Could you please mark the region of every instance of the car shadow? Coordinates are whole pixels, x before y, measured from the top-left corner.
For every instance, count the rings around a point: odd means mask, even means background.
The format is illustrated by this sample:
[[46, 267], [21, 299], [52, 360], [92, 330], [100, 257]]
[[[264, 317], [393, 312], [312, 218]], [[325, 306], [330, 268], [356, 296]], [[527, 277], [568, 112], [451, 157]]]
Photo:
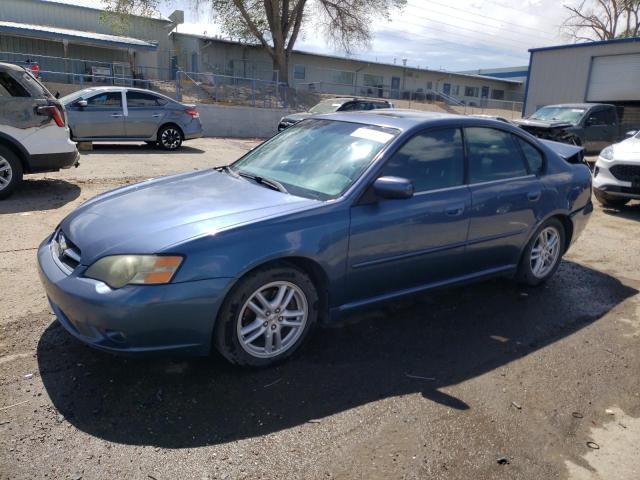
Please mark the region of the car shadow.
[[163, 149], [157, 146], [144, 143], [139, 144], [135, 143], [93, 143], [93, 150], [80, 151], [84, 155], [94, 155], [109, 154], [117, 151], [121, 153], [134, 154], [149, 154], [150, 152], [173, 155], [174, 154], [201, 154], [206, 152], [204, 150], [183, 144], [179, 149], [172, 151], [163, 150]]
[[634, 201], [633, 202], [618, 208], [602, 207], [602, 209], [605, 214], [622, 218], [631, 220], [640, 221], [640, 202]]
[[490, 371], [563, 339], [597, 320], [637, 291], [608, 275], [565, 260], [556, 276], [543, 287], [526, 290], [505, 278], [417, 296], [352, 315], [338, 326], [319, 328], [296, 356], [282, 365], [270, 369], [248, 370], [231, 366], [217, 356], [210, 359], [172, 360], [156, 358], [137, 359], [114, 356], [90, 349], [74, 340], [56, 321], [41, 335], [37, 355], [41, 377], [53, 404], [72, 425], [89, 434], [117, 443], [177, 448], [203, 446], [263, 435], [313, 421], [384, 398], [419, 393], [427, 400], [458, 410], [474, 409], [475, 398], [457, 398], [445, 392], [446, 388]]
[[18, 213], [34, 211], [50, 210], [57, 209], [74, 200], [80, 195], [81, 191], [80, 187], [64, 180], [48, 178], [44, 179], [33, 179], [26, 177], [17, 187], [11, 196], [4, 200], [0, 201], [0, 214]]

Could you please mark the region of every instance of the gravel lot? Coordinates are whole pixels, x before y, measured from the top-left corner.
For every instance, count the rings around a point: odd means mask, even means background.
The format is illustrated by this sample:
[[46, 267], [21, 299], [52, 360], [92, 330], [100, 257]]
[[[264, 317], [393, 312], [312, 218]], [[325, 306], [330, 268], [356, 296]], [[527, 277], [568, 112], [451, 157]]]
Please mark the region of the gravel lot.
[[228, 163], [256, 143], [243, 140], [203, 139], [189, 142], [181, 152], [167, 153], [137, 145], [101, 145], [83, 155], [79, 169], [29, 177], [16, 194], [0, 206], [0, 478], [129, 478], [136, 479], [277, 478], [536, 479], [569, 478], [577, 480], [640, 479], [640, 212], [638, 202], [618, 211], [597, 208], [588, 228], [566, 257], [556, 276], [542, 289], [523, 289], [503, 279], [430, 294], [354, 315], [338, 327], [320, 329], [294, 359], [274, 369], [255, 371], [235, 369], [220, 359], [139, 359], [114, 357], [80, 345], [59, 326], [49, 308], [36, 274], [35, 248], [69, 211], [97, 193], [147, 178]]

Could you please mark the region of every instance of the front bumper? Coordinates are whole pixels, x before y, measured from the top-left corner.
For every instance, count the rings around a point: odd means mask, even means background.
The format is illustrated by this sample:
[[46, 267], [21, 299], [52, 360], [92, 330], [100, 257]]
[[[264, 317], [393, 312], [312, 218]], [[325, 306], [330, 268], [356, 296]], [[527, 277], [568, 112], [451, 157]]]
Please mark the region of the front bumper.
[[158, 352], [191, 355], [207, 355], [210, 351], [213, 328], [220, 304], [232, 280], [227, 278], [148, 286], [130, 285], [114, 291], [101, 282], [79, 276], [84, 267], [80, 266], [69, 275], [55, 262], [48, 237], [40, 246], [38, 252], [39, 275], [54, 313], [67, 331], [84, 343], [104, 351], [133, 354]]
[[607, 162], [599, 158], [596, 163], [594, 168], [593, 183], [593, 188], [597, 190], [613, 197], [636, 199], [640, 199], [640, 182], [633, 182], [621, 180], [615, 177], [612, 173], [610, 169], [617, 165], [637, 165], [638, 162], [615, 161]]

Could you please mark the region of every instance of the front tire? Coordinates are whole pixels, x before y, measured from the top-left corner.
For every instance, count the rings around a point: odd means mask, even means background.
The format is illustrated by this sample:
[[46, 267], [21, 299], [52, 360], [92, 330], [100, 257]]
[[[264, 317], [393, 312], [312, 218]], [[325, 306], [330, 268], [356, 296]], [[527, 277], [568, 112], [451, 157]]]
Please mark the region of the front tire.
[[181, 130], [177, 126], [173, 125], [165, 125], [159, 130], [157, 139], [158, 143], [162, 149], [170, 151], [178, 149], [181, 145], [183, 141], [183, 135]]
[[0, 145], [0, 199], [6, 198], [11, 195], [17, 184], [21, 182], [23, 174], [22, 164], [14, 152]]
[[605, 193], [600, 191], [601, 190], [594, 189], [594, 195], [598, 201], [603, 207], [612, 208], [619, 208], [627, 204], [631, 200], [627, 199], [618, 197], [613, 197]]
[[524, 250], [518, 269], [516, 277], [520, 283], [531, 286], [537, 286], [547, 281], [556, 271], [561, 261], [565, 248], [565, 240], [566, 236], [564, 227], [560, 221], [553, 217], [542, 224], [534, 234]]
[[294, 266], [283, 264], [277, 266], [259, 269], [244, 276], [228, 295], [221, 308], [216, 323], [214, 335], [214, 346], [230, 362], [237, 365], [256, 367], [263, 367], [275, 364], [291, 356], [302, 344], [317, 320], [319, 304], [317, 290], [308, 275]]

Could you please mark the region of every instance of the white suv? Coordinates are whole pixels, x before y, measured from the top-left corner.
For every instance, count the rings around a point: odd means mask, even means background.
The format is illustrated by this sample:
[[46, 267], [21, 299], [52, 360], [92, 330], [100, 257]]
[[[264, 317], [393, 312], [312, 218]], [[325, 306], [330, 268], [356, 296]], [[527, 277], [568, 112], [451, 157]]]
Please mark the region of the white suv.
[[630, 137], [623, 141], [606, 147], [600, 154], [595, 165], [593, 177], [593, 185], [595, 198], [605, 207], [619, 207], [624, 205], [632, 199], [640, 199], [640, 131], [627, 133]]
[[33, 75], [23, 68], [12, 64], [0, 63], [0, 200], [10, 195], [25, 174], [56, 171], [60, 169], [78, 165], [79, 156], [75, 143], [70, 140], [64, 107], [51, 94]]

